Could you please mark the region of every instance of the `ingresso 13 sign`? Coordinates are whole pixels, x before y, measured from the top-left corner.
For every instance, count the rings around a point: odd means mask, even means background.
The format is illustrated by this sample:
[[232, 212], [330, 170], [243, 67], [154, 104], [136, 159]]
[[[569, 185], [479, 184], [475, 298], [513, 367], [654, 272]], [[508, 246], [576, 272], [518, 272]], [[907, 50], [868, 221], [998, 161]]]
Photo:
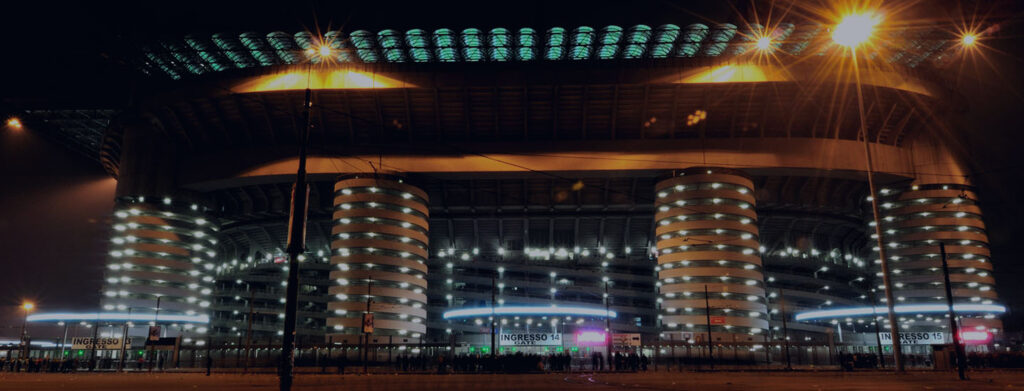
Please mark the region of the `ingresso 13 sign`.
[[[922, 345], [941, 344], [947, 343], [947, 334], [942, 332], [901, 332], [899, 334], [901, 344], [906, 344], [913, 345], [918, 344]], [[891, 333], [880, 333], [880, 339], [883, 344], [892, 344], [892, 340]]]

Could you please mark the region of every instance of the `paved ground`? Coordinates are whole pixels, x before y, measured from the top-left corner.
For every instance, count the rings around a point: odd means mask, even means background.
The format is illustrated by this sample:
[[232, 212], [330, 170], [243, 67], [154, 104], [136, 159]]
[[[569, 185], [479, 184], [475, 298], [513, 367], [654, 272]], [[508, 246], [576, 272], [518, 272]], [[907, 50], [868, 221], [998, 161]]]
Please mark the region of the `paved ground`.
[[[965, 390], [1002, 390], [1024, 388], [1024, 372], [985, 372], [972, 374], [972, 381], [958, 382], [953, 373], [920, 372], [897, 376], [887, 373], [861, 373], [847, 374], [839, 372], [787, 373], [754, 372], [684, 373], [648, 372], [639, 374], [546, 374], [524, 375], [302, 375], [297, 378], [296, 390], [410, 391], [549, 390], [614, 390], [618, 389], [696, 391], [733, 390], [801, 390], [818, 391], [869, 390], [873, 391], [914, 390], [960, 391]], [[277, 390], [276, 377], [269, 375], [255, 375], [215, 374], [209, 377], [199, 374], [21, 374], [1, 373], [0, 390], [59, 390], [63, 389], [89, 391], [134, 390], [152, 391], [175, 390]]]

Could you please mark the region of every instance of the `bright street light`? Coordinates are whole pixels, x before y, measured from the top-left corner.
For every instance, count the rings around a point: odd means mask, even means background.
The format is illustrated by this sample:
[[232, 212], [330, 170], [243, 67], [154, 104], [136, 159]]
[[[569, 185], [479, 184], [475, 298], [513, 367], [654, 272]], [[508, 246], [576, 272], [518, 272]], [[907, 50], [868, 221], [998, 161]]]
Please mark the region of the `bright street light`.
[[30, 302], [24, 302], [21, 307], [22, 307], [22, 309], [26, 311], [26, 312], [31, 311], [34, 309], [34, 304]]
[[321, 57], [326, 57], [330, 56], [331, 52], [331, 48], [330, 47], [326, 45], [322, 45], [319, 49], [319, 53]]
[[15, 129], [20, 129], [23, 127], [22, 123], [19, 119], [15, 117], [12, 117], [7, 120], [7, 126], [8, 126]]
[[759, 38], [758, 38], [756, 42], [756, 47], [760, 50], [765, 51], [770, 49], [771, 47], [772, 42], [770, 37], [764, 36]]
[[967, 46], [968, 47], [973, 46], [977, 41], [977, 35], [972, 33], [965, 33], [961, 38], [961, 42], [963, 46]]
[[880, 22], [880, 17], [876, 15], [864, 13], [845, 16], [835, 28], [832, 35], [833, 41], [840, 45], [852, 48], [857, 46], [869, 40], [872, 36], [875, 28]]

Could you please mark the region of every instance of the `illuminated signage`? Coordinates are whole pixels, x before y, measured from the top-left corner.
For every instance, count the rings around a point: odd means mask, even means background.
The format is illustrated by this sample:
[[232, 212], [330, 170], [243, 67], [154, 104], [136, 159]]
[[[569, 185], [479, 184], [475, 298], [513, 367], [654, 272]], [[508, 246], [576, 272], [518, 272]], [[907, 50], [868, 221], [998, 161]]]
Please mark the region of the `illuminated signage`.
[[578, 345], [602, 345], [606, 342], [607, 334], [603, 332], [599, 331], [578, 331], [575, 335], [575, 340]]
[[965, 344], [985, 344], [991, 341], [992, 337], [991, 333], [987, 331], [960, 331], [960, 337], [961, 341]]
[[[93, 349], [102, 350], [118, 350], [122, 348], [122, 338], [102, 338], [80, 337], [72, 338], [72, 349], [76, 349], [89, 350]], [[130, 349], [132, 342], [132, 338], [129, 337], [126, 341], [125, 347]]]
[[553, 346], [562, 344], [562, 335], [559, 333], [500, 333], [499, 341], [501, 346]]
[[[908, 345], [920, 345], [943, 344], [947, 343], [949, 334], [941, 332], [901, 332], [899, 334], [901, 344]], [[879, 336], [883, 344], [890, 345], [893, 343], [891, 333], [880, 333]]]
[[641, 346], [641, 334], [637, 333], [625, 333], [623, 334], [612, 334], [612, 341], [615, 346]]

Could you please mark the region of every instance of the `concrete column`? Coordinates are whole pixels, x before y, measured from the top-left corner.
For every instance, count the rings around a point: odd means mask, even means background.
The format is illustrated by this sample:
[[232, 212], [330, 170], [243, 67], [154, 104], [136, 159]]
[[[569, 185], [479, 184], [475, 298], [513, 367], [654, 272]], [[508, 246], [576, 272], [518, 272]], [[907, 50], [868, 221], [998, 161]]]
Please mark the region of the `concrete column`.
[[703, 336], [707, 333], [704, 289], [707, 285], [713, 338], [732, 339], [721, 334], [759, 334], [767, 328], [764, 279], [759, 249], [757, 219], [752, 181], [740, 172], [726, 169], [701, 167], [679, 171], [656, 184], [656, 227], [662, 324], [666, 331], [696, 332]]
[[206, 207], [199, 199], [177, 188], [177, 155], [175, 147], [154, 122], [142, 116], [124, 119], [121, 123], [122, 145], [118, 172], [117, 201], [112, 225], [110, 250], [101, 302], [103, 310], [123, 312], [130, 308], [134, 314], [153, 314], [160, 297], [160, 315], [209, 315], [216, 243], [217, 223], [207, 212]]
[[[925, 305], [938, 305], [944, 308], [946, 303], [939, 243], [945, 244], [955, 305], [998, 305], [988, 240], [977, 195], [970, 185], [943, 183], [917, 183], [907, 186], [880, 189], [880, 204], [884, 217], [882, 221], [885, 244], [889, 245], [896, 306]], [[971, 320], [964, 320], [965, 330], [977, 327], [1001, 329], [1001, 325], [994, 311], [974, 310], [957, 312]], [[913, 323], [905, 323], [901, 326], [923, 326], [942, 327], [947, 321], [943, 312], [923, 312], [900, 314], [907, 319], [914, 319]]]
[[102, 306], [105, 311], [127, 311], [130, 307], [135, 314], [155, 312], [157, 298], [160, 297], [160, 314], [207, 315], [213, 284], [212, 271], [214, 267], [217, 228], [216, 223], [207, 215], [204, 207], [184, 199], [176, 199], [172, 197], [138, 196], [119, 198], [113, 221], [110, 252], [105, 278]]
[[373, 301], [371, 309], [375, 316], [375, 336], [393, 335], [419, 339], [426, 331], [428, 232], [428, 201], [426, 193], [417, 187], [407, 184], [400, 176], [363, 174], [342, 178], [335, 184], [331, 263], [338, 268], [329, 274], [334, 283], [329, 289], [330, 301], [327, 307], [332, 316], [327, 320], [328, 334], [337, 340], [343, 335], [361, 334], [361, 318], [369, 296]]

